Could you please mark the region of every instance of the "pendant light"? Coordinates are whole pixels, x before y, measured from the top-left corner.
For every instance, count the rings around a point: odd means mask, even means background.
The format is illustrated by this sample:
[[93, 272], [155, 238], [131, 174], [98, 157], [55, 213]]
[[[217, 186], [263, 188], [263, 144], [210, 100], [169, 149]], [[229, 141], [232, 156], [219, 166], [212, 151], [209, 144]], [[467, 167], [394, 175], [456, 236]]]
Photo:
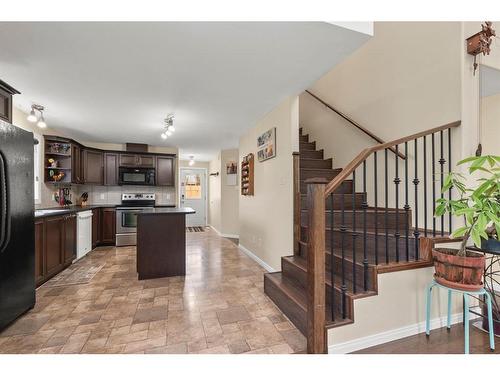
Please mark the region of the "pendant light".
[[173, 114], [169, 114], [164, 120], [164, 128], [162, 134], [161, 132], [161, 137], [164, 141], [165, 140], [172, 135], [175, 130], [174, 125], [173, 127], [174, 116]]
[[[30, 113], [27, 117], [27, 120], [32, 123], [37, 123], [38, 127], [43, 129], [47, 127], [43, 114], [44, 108], [45, 110], [44, 106], [37, 104], [32, 104]], [[36, 112], [40, 112], [40, 116], [39, 118], [37, 117]]]
[[193, 166], [195, 164], [194, 157], [195, 156], [190, 156], [190, 159], [188, 164], [190, 165], [188, 166]]

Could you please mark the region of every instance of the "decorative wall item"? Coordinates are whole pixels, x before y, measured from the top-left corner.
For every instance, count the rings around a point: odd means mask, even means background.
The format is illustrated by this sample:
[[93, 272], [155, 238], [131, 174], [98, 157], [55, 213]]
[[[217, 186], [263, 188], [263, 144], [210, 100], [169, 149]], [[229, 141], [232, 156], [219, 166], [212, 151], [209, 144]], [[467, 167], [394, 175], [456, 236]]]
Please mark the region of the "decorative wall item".
[[234, 186], [237, 185], [237, 162], [235, 161], [231, 161], [226, 163], [226, 185], [230, 186]]
[[257, 150], [258, 160], [261, 162], [276, 156], [276, 127], [275, 127], [263, 133], [257, 140], [257, 144], [258, 152]]
[[254, 155], [251, 153], [243, 157], [241, 165], [241, 195], [248, 196], [254, 196]]
[[482, 24], [482, 30], [468, 38], [467, 39], [467, 53], [474, 56], [474, 75], [478, 66], [476, 59], [477, 55], [481, 53], [484, 55], [490, 55], [490, 47], [492, 42], [492, 38], [497, 35], [495, 31], [492, 27], [492, 22], [486, 21], [485, 24]]

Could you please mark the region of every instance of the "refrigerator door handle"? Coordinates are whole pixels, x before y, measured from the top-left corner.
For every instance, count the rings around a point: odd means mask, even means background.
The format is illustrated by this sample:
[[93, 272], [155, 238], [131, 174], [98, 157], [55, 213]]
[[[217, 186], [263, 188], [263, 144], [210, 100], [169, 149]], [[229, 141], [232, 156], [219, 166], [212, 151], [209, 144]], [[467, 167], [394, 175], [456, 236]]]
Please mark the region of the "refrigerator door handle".
[[10, 217], [8, 200], [8, 183], [7, 178], [6, 163], [4, 157], [0, 151], [0, 254], [6, 249], [8, 244], [10, 240]]

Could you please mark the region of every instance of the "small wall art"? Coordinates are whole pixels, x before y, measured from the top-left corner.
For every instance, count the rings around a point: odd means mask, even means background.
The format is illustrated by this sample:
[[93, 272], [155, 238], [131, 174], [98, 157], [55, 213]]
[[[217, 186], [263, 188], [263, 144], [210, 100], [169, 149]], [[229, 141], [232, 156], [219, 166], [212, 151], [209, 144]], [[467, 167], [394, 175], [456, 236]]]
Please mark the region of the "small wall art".
[[276, 127], [274, 127], [267, 131], [258, 137], [257, 142], [257, 149], [258, 160], [261, 162], [276, 156]]

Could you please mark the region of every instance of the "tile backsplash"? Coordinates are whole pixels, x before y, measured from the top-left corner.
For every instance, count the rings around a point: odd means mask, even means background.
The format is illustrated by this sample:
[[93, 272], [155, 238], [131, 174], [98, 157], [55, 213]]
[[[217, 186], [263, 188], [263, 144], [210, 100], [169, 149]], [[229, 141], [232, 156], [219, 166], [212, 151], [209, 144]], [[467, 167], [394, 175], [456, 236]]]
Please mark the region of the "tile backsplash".
[[[84, 192], [88, 192], [88, 204], [121, 204], [121, 193], [156, 193], [156, 201], [158, 205], [176, 204], [176, 191], [175, 187], [159, 187], [137, 186], [114, 186], [80, 185], [71, 185], [72, 203], [77, 204], [79, 198]], [[36, 205], [36, 208], [45, 208], [57, 206], [57, 202], [53, 200], [53, 194], [59, 190], [55, 187], [47, 184], [43, 184], [41, 195], [41, 203]]]

